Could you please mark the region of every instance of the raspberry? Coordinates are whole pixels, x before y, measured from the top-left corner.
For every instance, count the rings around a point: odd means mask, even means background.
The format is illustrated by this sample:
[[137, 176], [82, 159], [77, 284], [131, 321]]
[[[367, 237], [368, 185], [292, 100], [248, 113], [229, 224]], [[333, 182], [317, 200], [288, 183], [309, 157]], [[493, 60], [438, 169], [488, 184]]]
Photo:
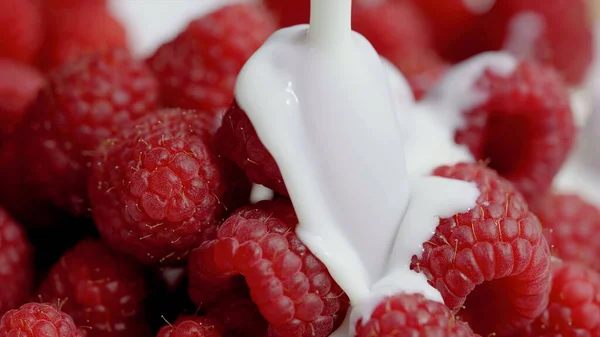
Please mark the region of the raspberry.
[[75, 7], [50, 11], [46, 16], [46, 36], [43, 47], [40, 67], [46, 70], [56, 68], [94, 54], [105, 52], [112, 49], [127, 49], [127, 36], [124, 26], [112, 16], [108, 9], [101, 6], [84, 5]]
[[34, 273], [33, 272], [33, 253], [30, 245], [23, 230], [10, 216], [4, 209], [0, 208], [0, 311], [0, 315], [8, 310], [16, 307], [26, 301], [32, 289]]
[[365, 1], [354, 3], [352, 22], [353, 29], [368, 39], [379, 54], [387, 59], [399, 69], [409, 82], [416, 98], [421, 98], [423, 94], [436, 83], [445, 70], [446, 64], [434, 51], [431, 31], [428, 23], [420, 12], [411, 1], [384, 1], [373, 3]]
[[78, 330], [70, 316], [50, 304], [40, 303], [28, 303], [23, 305], [18, 309], [11, 310], [3, 315], [0, 321], [0, 336], [16, 336], [39, 337], [53, 336], [60, 337], [83, 337], [82, 333]]
[[243, 287], [235, 289], [225, 296], [219, 299], [219, 301], [206, 310], [207, 314], [218, 319], [224, 324], [227, 329], [227, 333], [236, 336], [256, 336], [258, 337], [267, 335], [268, 324], [261, 315], [256, 304], [251, 300], [247, 287], [241, 282]]
[[3, 33], [0, 37], [0, 58], [10, 58], [25, 63], [32, 63], [36, 58], [42, 43], [42, 38], [41, 15], [36, 5], [30, 0], [2, 0], [0, 3], [0, 29]]
[[191, 22], [188, 27], [173, 40], [163, 45], [149, 58], [148, 63], [161, 82], [161, 93], [167, 106], [217, 113], [227, 108], [233, 99], [235, 82], [238, 74], [247, 60], [276, 29], [268, 14], [261, 6], [254, 4], [234, 4]]
[[428, 300], [420, 294], [398, 294], [384, 299], [381, 303], [379, 303], [371, 315], [368, 321], [364, 322], [360, 319], [356, 326], [356, 337], [365, 337], [393, 336], [397, 335], [418, 337], [432, 336], [461, 337], [476, 336], [467, 324], [456, 319], [444, 304]]
[[585, 201], [576, 195], [564, 194], [549, 194], [532, 204], [532, 208], [544, 227], [544, 234], [551, 248], [553, 255], [565, 261], [580, 263], [600, 272], [600, 262], [597, 258], [600, 254], [600, 211], [593, 205]]
[[155, 109], [158, 103], [158, 84], [144, 64], [134, 60], [124, 50], [112, 50], [64, 66], [49, 75], [47, 86], [34, 105], [20, 136], [25, 149], [23, 154], [28, 158], [28, 179], [37, 186], [37, 191], [43, 197], [53, 201], [57, 205], [77, 215], [84, 214], [88, 208], [86, 183], [89, 173], [89, 162], [96, 148], [101, 141], [110, 137], [121, 128], [124, 123], [135, 119]]
[[284, 182], [278, 167], [274, 159], [261, 142], [258, 137], [255, 130], [245, 112], [234, 102], [223, 118], [223, 123], [217, 134], [217, 143], [219, 147], [219, 152], [234, 162], [245, 171], [248, 177], [252, 182], [260, 184], [274, 190], [283, 195], [288, 195]]
[[509, 182], [499, 177], [497, 173], [479, 164], [462, 164], [440, 167], [433, 172], [438, 176], [476, 183], [481, 193], [476, 206], [470, 211], [440, 220], [435, 233], [430, 240], [424, 243], [424, 252], [421, 258], [413, 257], [412, 268], [425, 274], [431, 284], [439, 290], [447, 306], [468, 322], [474, 331], [485, 336], [493, 332], [500, 336], [507, 335], [528, 324], [543, 311], [547, 303], [550, 289], [550, 253], [538, 219], [530, 212], [524, 199]]
[[190, 250], [205, 240], [214, 238], [219, 217], [225, 207], [227, 186], [235, 186], [233, 177], [226, 177], [225, 163], [212, 153], [212, 135], [217, 127], [214, 117], [192, 111], [170, 109], [155, 112], [125, 128], [121, 134], [105, 142], [98, 151], [90, 182], [89, 192], [93, 208], [93, 217], [101, 234], [113, 248], [135, 255], [140, 261], [149, 264], [170, 264], [185, 260]]
[[273, 0], [261, 0], [273, 15], [277, 21], [280, 27], [286, 27], [301, 24], [308, 24], [310, 17], [310, 0], [291, 0], [287, 1]]
[[490, 161], [490, 167], [498, 171], [501, 175], [509, 180], [530, 200], [536, 195], [542, 194], [549, 189], [554, 177], [564, 162], [574, 142], [576, 130], [571, 110], [568, 90], [554, 71], [531, 62], [521, 62], [510, 76], [504, 77], [495, 74], [491, 71], [486, 71], [476, 84], [479, 90], [489, 94], [488, 99], [482, 104], [464, 113], [466, 126], [455, 133], [456, 143], [467, 145], [476, 158]]
[[146, 295], [144, 275], [139, 265], [111, 251], [101, 242], [90, 240], [86, 240], [81, 242], [63, 256], [53, 267], [42, 283], [38, 291], [39, 297], [44, 301], [61, 304], [61, 309], [72, 317], [76, 324], [90, 327], [86, 335], [90, 337], [117, 336], [141, 336], [144, 328], [148, 329], [143, 322], [143, 301]]
[[44, 85], [44, 78], [37, 70], [24, 64], [7, 59], [0, 59], [0, 131], [6, 133], [10, 133], [16, 125], [26, 113], [27, 109], [35, 100], [41, 87]]
[[0, 203], [15, 219], [28, 228], [50, 227], [62, 223], [65, 214], [54, 206], [51, 202], [42, 198], [33, 191], [33, 187], [29, 182], [29, 174], [30, 170], [27, 165], [25, 156], [23, 154], [22, 143], [14, 133], [8, 137], [1, 140], [0, 151]]
[[582, 0], [505, 0], [497, 1], [491, 11], [479, 17], [473, 25], [457, 39], [448, 42], [449, 50], [442, 53], [456, 62], [486, 50], [497, 50], [504, 49], [521, 58], [534, 60], [556, 68], [569, 84], [580, 84], [585, 78], [586, 72], [593, 60], [593, 37], [592, 32], [593, 26], [588, 8], [588, 1]]
[[99, 9], [107, 5], [107, 0], [48, 0], [43, 0], [43, 5], [47, 8], [51, 10], [58, 9], [66, 9], [85, 6], [103, 6]]
[[[348, 299], [329, 274], [325, 267], [296, 236], [294, 227], [297, 223], [291, 204], [283, 199], [273, 201], [263, 201], [251, 207], [247, 207], [237, 210], [218, 228], [217, 239], [202, 244], [199, 249], [193, 251], [189, 259], [190, 277], [190, 294], [197, 305], [209, 305], [220, 297], [226, 296], [236, 284], [238, 275], [243, 275], [251, 296], [263, 317], [269, 322], [270, 328], [283, 336], [303, 336], [309, 333], [313, 336], [328, 336], [335, 328], [341, 324], [348, 306]], [[200, 284], [205, 287], [205, 291], [199, 291], [193, 284]]]
[[566, 262], [555, 262], [553, 266], [553, 281], [549, 304], [543, 313], [530, 325], [523, 330], [520, 335], [524, 337], [584, 336], [600, 336], [600, 275], [590, 269], [578, 264]]
[[157, 337], [186, 337], [190, 336], [199, 337], [222, 337], [224, 333], [225, 329], [222, 323], [215, 319], [210, 317], [186, 316], [182, 316], [173, 323], [162, 327], [158, 332]]

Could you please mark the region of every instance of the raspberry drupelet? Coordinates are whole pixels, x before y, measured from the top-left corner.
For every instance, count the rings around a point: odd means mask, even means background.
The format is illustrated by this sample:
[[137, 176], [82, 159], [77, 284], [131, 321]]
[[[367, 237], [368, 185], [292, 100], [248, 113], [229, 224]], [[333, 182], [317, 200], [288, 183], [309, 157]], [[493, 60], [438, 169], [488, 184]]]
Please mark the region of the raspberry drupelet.
[[129, 125], [119, 134], [103, 143], [99, 149], [93, 165], [89, 188], [93, 217], [102, 236], [113, 248], [133, 255], [142, 262], [148, 264], [171, 264], [184, 263], [190, 250], [204, 241], [215, 238], [217, 225], [223, 212], [234, 205], [230, 205], [231, 195], [247, 200], [248, 185], [243, 176], [233, 165], [221, 159], [213, 153], [213, 135], [218, 125], [218, 119], [207, 114], [176, 109], [158, 110]]
[[167, 107], [175, 107], [185, 109], [194, 109], [211, 114], [218, 114], [227, 108], [234, 96], [234, 87], [237, 76], [245, 63], [269, 36], [276, 31], [276, 27], [269, 14], [260, 4], [242, 3], [226, 6], [191, 22], [186, 29], [174, 39], [161, 46], [147, 61], [161, 83], [161, 94]]
[[242, 275], [250, 291], [250, 296], [263, 316], [270, 325], [269, 329], [281, 336], [303, 336], [308, 333], [320, 337], [326, 337], [342, 323], [348, 306], [348, 298], [330, 275], [325, 267], [297, 237], [294, 229], [298, 221], [288, 200], [279, 199], [275, 201], [264, 201], [250, 207], [245, 207], [236, 211], [218, 228], [217, 239], [203, 244], [191, 254], [189, 262], [190, 274], [190, 294], [194, 302], [201, 306], [209, 306], [238, 287]]
[[27, 239], [25, 231], [20, 226], [4, 209], [0, 208], [0, 315], [10, 309], [16, 308], [27, 300], [31, 293], [34, 280], [33, 250]]
[[423, 245], [424, 251], [420, 258], [413, 257], [411, 268], [425, 274], [430, 284], [440, 291], [446, 305], [468, 323], [475, 332], [485, 336], [491, 333], [501, 336], [510, 335], [531, 322], [543, 311], [547, 304], [551, 281], [550, 268], [550, 252], [537, 217], [530, 211], [522, 195], [506, 180], [502, 178], [494, 171], [480, 164], [460, 164], [436, 168], [433, 175], [475, 183], [480, 191], [476, 207], [464, 213], [440, 220], [434, 235]]
[[476, 159], [489, 160], [489, 166], [511, 181], [528, 200], [549, 190], [553, 179], [566, 159], [574, 143], [576, 130], [570, 105], [569, 90], [554, 70], [532, 62], [520, 62], [513, 73], [506, 77], [498, 75], [488, 70], [479, 78], [475, 85], [478, 91], [486, 93], [488, 97], [483, 103], [468, 111], [464, 111], [465, 126], [455, 131], [455, 141], [468, 147]]
[[573, 263], [557, 260], [552, 263], [553, 284], [548, 306], [533, 323], [528, 326], [520, 333], [520, 337], [549, 337], [600, 336], [600, 275], [585, 266]]
[[47, 84], [34, 104], [19, 133], [24, 150], [23, 154], [27, 159], [28, 174], [27, 179], [41, 196], [76, 215], [86, 214], [88, 210], [87, 185], [91, 160], [100, 142], [113, 136], [124, 124], [155, 110], [158, 104], [158, 84], [144, 64], [135, 60], [125, 50], [111, 50], [75, 62], [66, 64], [50, 74], [47, 79]]
[[11, 310], [3, 315], [0, 321], [0, 336], [5, 337], [13, 336], [40, 337], [52, 336], [59, 337], [84, 337], [82, 333], [76, 326], [71, 317], [54, 306], [46, 303], [27, 303], [16, 309]]
[[565, 261], [580, 263], [596, 271], [600, 271], [600, 262], [598, 258], [600, 254], [600, 210], [577, 195], [571, 194], [560, 194], [552, 193], [537, 200], [532, 204], [532, 208], [544, 227], [544, 234], [551, 248], [553, 255]]
[[72, 317], [77, 325], [89, 327], [86, 331], [87, 337], [132, 336], [146, 336], [150, 331], [144, 320], [143, 302], [146, 296], [146, 285], [143, 271], [140, 265], [128, 258], [113, 252], [102, 242], [91, 240], [84, 240], [62, 256], [60, 260], [54, 265], [42, 283], [38, 291], [38, 297], [44, 301], [60, 305], [61, 309]]
[[158, 337], [186, 337], [190, 336], [199, 337], [220, 337], [224, 336], [225, 327], [221, 322], [211, 317], [193, 316], [182, 316], [176, 320], [173, 324], [169, 324], [162, 327], [156, 335]]
[[444, 337], [473, 337], [477, 336], [466, 323], [459, 320], [453, 316], [451, 312], [444, 304], [426, 299], [423, 295], [403, 293], [385, 298], [374, 310], [367, 321], [359, 320], [356, 325], [356, 337], [404, 336], [423, 337], [435, 336]]

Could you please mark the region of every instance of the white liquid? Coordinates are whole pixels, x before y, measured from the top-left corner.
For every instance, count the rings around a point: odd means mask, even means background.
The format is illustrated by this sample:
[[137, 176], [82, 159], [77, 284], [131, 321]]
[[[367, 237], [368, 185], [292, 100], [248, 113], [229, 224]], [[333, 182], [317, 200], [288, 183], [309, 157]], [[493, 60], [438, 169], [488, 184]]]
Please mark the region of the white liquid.
[[253, 204], [257, 203], [261, 201], [270, 200], [272, 200], [274, 196], [274, 191], [262, 185], [258, 184], [253, 184], [252, 187], [250, 197], [250, 202]]
[[514, 55], [516, 55], [522, 58], [533, 58], [535, 53], [536, 48], [535, 43], [541, 38], [545, 31], [546, 27], [546, 21], [544, 17], [537, 13], [532, 11], [523, 11], [513, 16], [508, 25], [508, 32], [503, 49], [509, 51]]
[[239, 75], [236, 87], [236, 99], [251, 121], [260, 139], [278, 164], [299, 219], [297, 235], [327, 267], [332, 276], [350, 298], [352, 305], [352, 318], [333, 335], [340, 336], [352, 335], [355, 320], [360, 317], [368, 318], [372, 310], [382, 297], [402, 292], [421, 293], [436, 301], [442, 301], [439, 293], [428, 284], [424, 276], [409, 269], [411, 256], [422, 254], [422, 243], [428, 240], [434, 232], [439, 218], [463, 212], [474, 206], [479, 192], [473, 184], [454, 180], [409, 174], [405, 160], [405, 149], [415, 131], [416, 108], [403, 78], [384, 64], [368, 41], [350, 29], [351, 0], [312, 0], [311, 24], [286, 28], [275, 33], [246, 64]]

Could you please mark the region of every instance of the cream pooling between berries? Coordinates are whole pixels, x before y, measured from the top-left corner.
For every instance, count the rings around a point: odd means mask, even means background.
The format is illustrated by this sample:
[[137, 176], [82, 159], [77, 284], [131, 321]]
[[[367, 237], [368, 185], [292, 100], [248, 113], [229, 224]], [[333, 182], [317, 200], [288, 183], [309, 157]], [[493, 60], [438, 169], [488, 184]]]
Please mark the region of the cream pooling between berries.
[[[401, 100], [392, 92], [387, 69], [369, 42], [362, 36], [350, 30], [351, 0], [311, 0], [311, 25], [295, 26], [277, 31], [248, 61], [239, 75], [236, 87], [236, 99], [241, 108], [246, 112], [260, 139], [278, 164], [299, 219], [297, 235], [327, 267], [332, 276], [347, 294], [352, 302], [352, 321], [369, 315], [382, 297], [403, 291], [421, 293], [433, 300], [442, 301], [439, 292], [428, 284], [424, 276], [409, 269], [411, 257], [422, 253], [422, 243], [428, 240], [434, 232], [440, 217], [448, 217], [465, 211], [474, 206], [479, 193], [474, 184], [443, 178], [408, 175], [404, 152], [413, 115], [411, 102], [398, 108]], [[335, 334], [348, 335], [351, 331], [346, 327]]]

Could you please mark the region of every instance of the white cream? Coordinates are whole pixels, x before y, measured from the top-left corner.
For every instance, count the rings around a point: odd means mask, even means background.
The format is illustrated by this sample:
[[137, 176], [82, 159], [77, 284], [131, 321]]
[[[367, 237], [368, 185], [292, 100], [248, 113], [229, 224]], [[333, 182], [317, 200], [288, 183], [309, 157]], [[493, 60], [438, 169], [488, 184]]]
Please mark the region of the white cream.
[[253, 204], [257, 203], [261, 201], [270, 200], [272, 200], [274, 196], [274, 191], [262, 185], [258, 184], [253, 184], [252, 187], [250, 195], [250, 202]]
[[[405, 149], [412, 135], [421, 132], [414, 127], [418, 112], [404, 79], [380, 58], [367, 40], [350, 29], [351, 0], [312, 0], [311, 24], [286, 28], [275, 33], [243, 67], [236, 85], [236, 100], [246, 112], [262, 142], [278, 164], [299, 219], [297, 235], [325, 265], [352, 302], [352, 315], [334, 336], [351, 336], [356, 318], [368, 316], [382, 297], [400, 292], [421, 293], [433, 300], [442, 301], [439, 293], [429, 285], [424, 277], [409, 268], [411, 256], [422, 254], [422, 243], [428, 240], [434, 232], [439, 218], [466, 211], [474, 205], [479, 192], [473, 184], [449, 179], [421, 176], [421, 171], [409, 174], [405, 160]], [[436, 154], [422, 153], [425, 157]]]
[[507, 36], [504, 42], [503, 50], [510, 51], [512, 54], [522, 58], [534, 58], [535, 56], [536, 44], [546, 29], [546, 19], [541, 15], [532, 11], [524, 11], [514, 15], [510, 20], [507, 28], [508, 30]]

